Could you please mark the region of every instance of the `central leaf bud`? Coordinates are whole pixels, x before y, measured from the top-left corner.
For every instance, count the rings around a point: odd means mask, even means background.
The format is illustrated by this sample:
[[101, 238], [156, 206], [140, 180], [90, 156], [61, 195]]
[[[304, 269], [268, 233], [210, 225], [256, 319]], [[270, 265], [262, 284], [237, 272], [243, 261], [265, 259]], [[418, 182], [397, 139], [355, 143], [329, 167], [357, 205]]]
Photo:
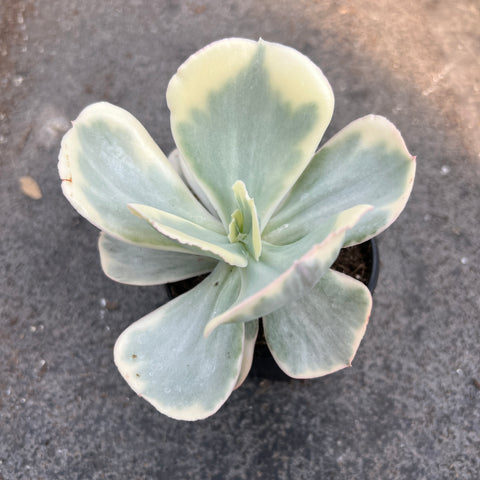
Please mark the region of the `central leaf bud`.
[[249, 196], [245, 184], [238, 179], [232, 187], [238, 208], [232, 213], [228, 237], [231, 243], [239, 242], [242, 243], [251, 256], [258, 262], [262, 249], [259, 222], [255, 205], [254, 199]]

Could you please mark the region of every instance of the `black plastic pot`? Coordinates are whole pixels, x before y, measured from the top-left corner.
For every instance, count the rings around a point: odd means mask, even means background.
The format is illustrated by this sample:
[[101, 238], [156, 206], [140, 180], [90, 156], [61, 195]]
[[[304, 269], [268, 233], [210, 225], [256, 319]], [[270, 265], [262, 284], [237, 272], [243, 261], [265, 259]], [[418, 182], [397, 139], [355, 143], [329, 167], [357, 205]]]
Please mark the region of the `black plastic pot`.
[[370, 251], [371, 259], [371, 265], [370, 276], [367, 285], [372, 295], [373, 294], [377, 284], [379, 274], [380, 266], [379, 255], [378, 248], [376, 240], [373, 238], [369, 241], [361, 245], [367, 245]]
[[[366, 284], [372, 294], [376, 286], [379, 274], [379, 258], [378, 247], [375, 239], [372, 239], [357, 246], [345, 248], [340, 252], [339, 259], [331, 267], [350, 275]], [[255, 348], [252, 366], [250, 371], [250, 375], [255, 377], [272, 380], [279, 380], [284, 381], [292, 379], [280, 369], [273, 358], [265, 341], [261, 318], [260, 320], [260, 327]], [[170, 300], [192, 288], [203, 280], [205, 275], [183, 281], [167, 284], [167, 290]], [[350, 249], [355, 249], [355, 257], [363, 260], [360, 276], [351, 271], [347, 271], [341, 261], [341, 257], [350, 255], [353, 250]]]

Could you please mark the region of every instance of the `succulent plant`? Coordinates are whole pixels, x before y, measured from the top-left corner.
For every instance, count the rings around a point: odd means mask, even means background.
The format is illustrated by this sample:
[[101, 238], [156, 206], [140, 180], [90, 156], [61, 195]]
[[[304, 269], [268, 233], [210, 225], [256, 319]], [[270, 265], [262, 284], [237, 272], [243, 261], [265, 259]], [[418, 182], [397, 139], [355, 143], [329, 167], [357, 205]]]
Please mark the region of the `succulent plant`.
[[354, 279], [330, 269], [341, 248], [363, 242], [387, 228], [403, 210], [413, 185], [415, 163], [397, 129], [384, 117], [369, 115], [352, 122], [316, 151], [333, 113], [334, 97], [330, 86], [320, 69], [298, 51], [280, 44], [235, 38], [218, 41], [192, 55], [169, 81], [167, 98], [176, 150], [167, 158], [140, 123], [126, 111], [103, 101], [86, 107], [63, 138], [58, 162], [63, 192], [75, 209], [101, 230], [99, 246], [102, 269], [112, 280], [135, 285], [163, 284], [211, 272], [199, 285], [132, 324], [117, 340], [114, 352], [116, 366], [131, 388], [161, 412], [173, 418], [195, 421], [215, 413], [245, 378], [251, 366], [259, 318], [263, 318], [265, 339], [278, 365], [293, 378], [311, 378], [327, 374], [350, 365], [368, 323], [372, 299], [367, 287]]

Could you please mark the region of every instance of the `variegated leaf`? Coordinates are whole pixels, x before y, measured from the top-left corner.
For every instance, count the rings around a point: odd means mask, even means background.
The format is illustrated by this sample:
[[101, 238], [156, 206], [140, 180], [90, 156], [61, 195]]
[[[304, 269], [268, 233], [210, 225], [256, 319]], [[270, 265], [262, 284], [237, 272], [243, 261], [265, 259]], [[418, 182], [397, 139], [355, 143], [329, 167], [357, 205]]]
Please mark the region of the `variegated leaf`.
[[102, 232], [99, 239], [99, 248], [101, 265], [105, 274], [110, 278], [118, 282], [134, 285], [155, 285], [178, 281], [212, 271], [218, 262], [212, 258], [190, 254], [159, 250], [126, 243]]
[[360, 282], [344, 274], [329, 270], [311, 291], [301, 298], [264, 317], [263, 322], [266, 341], [276, 361], [285, 373], [294, 378], [312, 378], [328, 374], [350, 365], [366, 329], [372, 305], [371, 295], [367, 287]]
[[238, 243], [230, 243], [226, 235], [215, 232], [198, 224], [149, 206], [136, 204], [130, 204], [129, 207], [131, 211], [151, 224], [156, 230], [169, 238], [177, 241], [182, 245], [186, 245], [194, 252], [222, 260], [232, 265], [244, 267], [248, 264], [247, 255], [243, 247]]
[[63, 137], [58, 166], [64, 194], [78, 212], [99, 228], [113, 236], [138, 245], [177, 251], [191, 251], [180, 244], [158, 233], [145, 222], [131, 214], [126, 206], [130, 203], [140, 203], [147, 204], [198, 223], [217, 232], [224, 232], [221, 223], [208, 212], [196, 199], [171, 166], [162, 152], [139, 122], [125, 110], [102, 101], [86, 107], [75, 121], [70, 131]]
[[227, 325], [216, 330], [208, 339], [203, 337], [203, 328], [216, 310], [223, 311], [235, 300], [239, 287], [239, 276], [232, 273], [232, 268], [222, 263], [201, 283], [193, 289], [156, 310], [133, 324], [122, 333], [116, 343], [114, 352], [115, 362], [120, 372], [133, 390], [149, 402], [159, 411], [173, 418], [185, 420], [198, 420], [215, 413], [226, 400], [236, 385], [242, 368], [244, 344], [244, 324]]
[[256, 204], [261, 226], [265, 225], [278, 204], [308, 164], [332, 116], [333, 108], [333, 95], [330, 85], [320, 70], [309, 59], [293, 49], [274, 43], [232, 38], [215, 42], [191, 56], [171, 79], [167, 92], [167, 102], [171, 112], [172, 131], [178, 148], [189, 170], [212, 204], [226, 227], [230, 222], [230, 216], [235, 210], [235, 199], [230, 187], [238, 180], [243, 181]]
[[369, 204], [374, 207], [346, 235], [345, 246], [361, 243], [378, 234], [390, 225], [398, 216], [404, 208], [412, 189], [415, 172], [415, 159], [410, 155], [398, 130], [386, 118], [370, 115], [352, 122], [322, 147], [315, 156], [286, 199], [279, 210], [272, 218], [264, 232], [264, 238], [269, 242], [284, 241], [294, 241], [307, 233], [311, 225], [328, 216], [358, 204]]

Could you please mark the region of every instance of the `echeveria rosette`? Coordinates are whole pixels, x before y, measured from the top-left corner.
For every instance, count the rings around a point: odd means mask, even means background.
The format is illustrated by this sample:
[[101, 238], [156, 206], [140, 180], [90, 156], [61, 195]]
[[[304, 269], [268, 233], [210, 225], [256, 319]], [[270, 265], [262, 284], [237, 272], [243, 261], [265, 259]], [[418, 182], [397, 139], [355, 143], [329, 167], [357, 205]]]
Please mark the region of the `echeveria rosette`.
[[415, 163], [396, 128], [387, 119], [371, 115], [355, 121], [315, 152], [333, 113], [333, 93], [323, 73], [307, 58], [291, 48], [261, 40], [225, 39], [205, 47], [186, 61], [171, 80], [166, 92], [176, 149], [168, 160], [138, 121], [122, 109], [106, 103], [93, 104], [84, 109], [62, 141], [59, 168], [64, 193], [75, 208], [102, 231], [99, 246], [102, 268], [111, 279], [137, 285], [156, 285], [211, 272], [199, 285], [126, 328], [115, 345], [115, 363], [132, 388], [163, 413], [177, 419], [196, 420], [213, 414], [246, 377], [251, 365], [259, 317], [263, 317], [266, 340], [280, 367], [292, 377], [309, 378], [324, 375], [349, 365], [364, 333], [371, 308], [371, 296], [364, 284], [329, 269], [342, 247], [366, 241], [389, 226], [403, 210], [413, 185]]

